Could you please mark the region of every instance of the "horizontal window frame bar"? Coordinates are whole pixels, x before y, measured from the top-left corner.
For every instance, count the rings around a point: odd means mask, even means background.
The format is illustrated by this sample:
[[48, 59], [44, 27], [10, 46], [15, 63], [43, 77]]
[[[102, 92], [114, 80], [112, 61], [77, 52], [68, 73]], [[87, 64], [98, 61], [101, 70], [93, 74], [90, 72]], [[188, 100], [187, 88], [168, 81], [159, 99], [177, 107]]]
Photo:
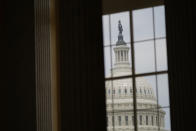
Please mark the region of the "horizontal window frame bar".
[[162, 71], [160, 71], [154, 72], [144, 73], [132, 75], [128, 75], [115, 77], [111, 77], [105, 78], [105, 81], [114, 80], [118, 80], [123, 79], [136, 77], [134, 78], [138, 77], [147, 76], [157, 75], [166, 74], [168, 74], [168, 71], [166, 70]]
[[[151, 41], [162, 40], [166, 39], [166, 35], [165, 37], [161, 37], [149, 39], [142, 40], [136, 41], [133, 42], [135, 44], [142, 44], [140, 43]], [[106, 47], [113, 47], [117, 45], [115, 44], [110, 44], [108, 45], [104, 45], [104, 49]], [[127, 42], [125, 43], [130, 44], [131, 42]]]

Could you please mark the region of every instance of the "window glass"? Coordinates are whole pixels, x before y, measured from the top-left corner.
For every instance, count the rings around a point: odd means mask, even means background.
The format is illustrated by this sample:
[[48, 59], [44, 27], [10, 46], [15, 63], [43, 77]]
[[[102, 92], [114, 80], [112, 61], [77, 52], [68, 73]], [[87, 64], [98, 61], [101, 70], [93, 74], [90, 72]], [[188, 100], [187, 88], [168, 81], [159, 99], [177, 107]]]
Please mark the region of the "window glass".
[[125, 122], [127, 126], [128, 124], [128, 116], [125, 116]]
[[[143, 93], [138, 94], [140, 93], [137, 94], [137, 100], [139, 101], [143, 101], [139, 99], [147, 99], [152, 100], [152, 103], [156, 104], [154, 105], [156, 108], [157, 104], [156, 106], [157, 102], [157, 94], [156, 81], [156, 77], [157, 76], [153, 75], [150, 76], [136, 77], [136, 85], [137, 89], [140, 88], [140, 90], [141, 90], [145, 93], [141, 94]], [[139, 109], [143, 109], [142, 106], [138, 106], [137, 108]], [[148, 93], [147, 95], [147, 90], [151, 90], [151, 93]]]
[[134, 47], [135, 51], [135, 69], [136, 73], [140, 73], [153, 72], [155, 71], [155, 62], [154, 45], [154, 41], [145, 41], [147, 42], [136, 43], [134, 44], [135, 48]]
[[156, 55], [157, 67], [157, 71], [167, 70], [167, 54], [166, 43], [166, 39], [159, 39], [155, 41], [156, 45]]
[[133, 23], [134, 37], [134, 41], [139, 41], [149, 39], [153, 39], [154, 34], [153, 31], [153, 21], [152, 8], [146, 8], [144, 9], [134, 10], [133, 13]]
[[[126, 43], [126, 45], [122, 46], [113, 45], [111, 49], [112, 55], [112, 68], [113, 66], [112, 71], [113, 77], [121, 76], [125, 76], [130, 75], [132, 74], [131, 67], [131, 52], [130, 43]], [[120, 70], [122, 71], [119, 71]]]
[[170, 108], [163, 108], [159, 109], [161, 110], [166, 114], [164, 115], [160, 113], [160, 117], [161, 119], [160, 124], [161, 122], [160, 126], [163, 128], [165, 128], [165, 130], [170, 131], [171, 131], [171, 127], [170, 116]]
[[131, 37], [130, 32], [130, 15], [128, 11], [126, 12], [122, 12], [109, 15], [111, 16], [111, 35], [112, 45], [116, 45], [117, 40], [118, 42], [119, 28], [118, 29], [119, 20], [120, 20], [122, 27], [123, 30], [122, 31], [123, 38], [126, 43], [130, 43], [130, 35]]
[[121, 89], [119, 89], [119, 94], [121, 94]]
[[156, 38], [163, 37], [167, 36], [166, 35], [165, 30], [166, 29], [165, 26], [165, 13], [164, 6], [156, 6], [158, 7], [154, 7], [154, 12], [155, 26], [155, 34]]
[[140, 115], [140, 125], [142, 125], [142, 115]]
[[107, 77], [111, 77], [112, 76], [111, 71], [112, 66], [111, 61], [111, 48], [109, 47], [105, 47], [104, 50], [104, 63], [105, 69], [104, 67], [105, 71], [105, 75], [106, 79]]
[[152, 127], [154, 124], [154, 118], [155, 117], [151, 116], [151, 121]]
[[[116, 129], [120, 126], [122, 126], [122, 127], [127, 125], [128, 127], [126, 128], [130, 129], [134, 127], [130, 124], [134, 121], [128, 121], [128, 117], [127, 119], [126, 116], [133, 116], [133, 94], [129, 93], [128, 94], [128, 90], [132, 89], [132, 79], [130, 78], [126, 78], [126, 79], [108, 80], [105, 82], [106, 87], [105, 85], [106, 90], [110, 89], [114, 92], [111, 94], [106, 94], [106, 103], [107, 117], [112, 119], [112, 118], [114, 119], [113, 123], [111, 122], [108, 123], [108, 130], [115, 129]], [[122, 93], [119, 93], [120, 92]]]
[[132, 126], [134, 126], [134, 116], [132, 116]]
[[158, 82], [157, 80], [158, 86], [158, 91], [159, 101], [159, 105], [162, 107], [169, 107], [169, 98], [168, 83], [168, 75], [166, 74], [162, 74], [164, 75], [158, 75], [157, 78]]
[[110, 45], [110, 35], [109, 32], [110, 34], [109, 30], [110, 26], [109, 28], [109, 15], [105, 15], [102, 17], [103, 29], [103, 40], [104, 46], [106, 46]]
[[146, 125], [148, 125], [148, 116], [146, 116]]
[[121, 127], [121, 116], [118, 116], [119, 127], [120, 125]]

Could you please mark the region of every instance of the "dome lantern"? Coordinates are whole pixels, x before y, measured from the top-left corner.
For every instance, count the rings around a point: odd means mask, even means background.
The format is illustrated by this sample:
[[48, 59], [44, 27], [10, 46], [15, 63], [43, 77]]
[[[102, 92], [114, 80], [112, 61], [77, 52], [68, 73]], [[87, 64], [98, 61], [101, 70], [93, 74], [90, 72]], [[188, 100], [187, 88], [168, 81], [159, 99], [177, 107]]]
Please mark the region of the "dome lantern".
[[120, 19], [118, 22], [118, 31], [119, 29], [118, 41], [116, 42], [116, 46], [113, 48], [115, 55], [114, 69], [113, 70], [114, 76], [124, 75], [128, 74], [127, 75], [131, 74], [131, 71], [129, 59], [129, 47], [125, 41], [123, 39], [123, 34], [122, 36], [123, 29]]

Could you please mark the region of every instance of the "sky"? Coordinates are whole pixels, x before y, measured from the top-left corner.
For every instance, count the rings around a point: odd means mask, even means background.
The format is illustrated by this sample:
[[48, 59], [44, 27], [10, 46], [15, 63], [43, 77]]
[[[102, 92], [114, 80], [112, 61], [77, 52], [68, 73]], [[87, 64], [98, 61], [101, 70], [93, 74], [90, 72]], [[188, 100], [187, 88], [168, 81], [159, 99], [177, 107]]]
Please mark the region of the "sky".
[[[128, 11], [117, 13], [112, 14], [103, 16], [103, 35], [104, 41], [103, 43], [105, 47], [104, 49], [105, 65], [105, 77], [111, 76], [111, 70], [110, 70], [113, 66], [115, 60], [113, 49], [118, 39], [118, 21], [120, 20], [123, 27], [123, 32], [124, 40], [130, 48], [130, 42], [133, 38], [134, 42], [135, 62], [135, 68], [136, 74], [143, 73], [152, 72], [156, 70], [159, 71], [167, 70], [167, 54], [165, 34], [165, 21], [164, 6], [158, 6], [154, 8], [148, 8], [135, 10], [132, 12], [133, 20], [133, 37], [131, 39], [130, 29], [131, 31], [130, 22], [130, 12]], [[150, 84], [156, 94], [156, 84], [158, 87], [158, 94], [155, 95], [158, 96], [159, 103], [162, 107], [165, 106], [169, 106], [168, 83], [168, 78], [167, 74], [157, 76], [157, 85], [156, 83], [156, 77], [152, 76], [144, 77]], [[166, 112], [165, 119], [165, 128], [170, 130], [170, 117], [169, 109], [162, 109]], [[130, 66], [131, 64], [131, 53], [129, 50], [129, 54]], [[153, 9], [154, 11], [154, 22], [153, 19]], [[153, 24], [156, 26], [153, 28]], [[147, 39], [149, 41], [143, 41]], [[154, 37], [156, 39], [154, 42]]]

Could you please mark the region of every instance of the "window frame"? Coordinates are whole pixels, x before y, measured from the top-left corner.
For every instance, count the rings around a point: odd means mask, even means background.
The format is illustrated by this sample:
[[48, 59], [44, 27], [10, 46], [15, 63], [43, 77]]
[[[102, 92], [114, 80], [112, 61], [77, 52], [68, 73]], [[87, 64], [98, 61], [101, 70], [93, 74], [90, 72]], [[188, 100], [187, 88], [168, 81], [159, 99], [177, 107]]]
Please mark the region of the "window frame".
[[[130, 89], [130, 93], [132, 93], [133, 97], [133, 110], [134, 116], [133, 114], [134, 119], [133, 123], [134, 125], [135, 131], [138, 131], [138, 125], [137, 116], [139, 111], [137, 108], [137, 96], [138, 90], [137, 92], [136, 78], [143, 77], [151, 76], [155, 76], [156, 80], [156, 88], [158, 88], [158, 84], [157, 86], [158, 80], [157, 80], [158, 75], [162, 75], [166, 74], [169, 76], [168, 71], [169, 73], [168, 68], [165, 70], [157, 70], [157, 62], [156, 46], [156, 40], [167, 40], [167, 35], [166, 33], [164, 37], [156, 37], [155, 34], [155, 9], [153, 8], [160, 6], [166, 6], [163, 4], [159, 5], [156, 5], [143, 8], [139, 8], [139, 9], [152, 8], [153, 22], [153, 37], [152, 39], [148, 39], [136, 41], [134, 41], [134, 35], [133, 37], [134, 32], [133, 21], [133, 12], [135, 9], [126, 10], [130, 12], [129, 16], [130, 22], [130, 42], [127, 43], [130, 43], [130, 49], [131, 55], [130, 53], [131, 59], [132, 74], [130, 75], [121, 76], [117, 76], [105, 77], [105, 82], [108, 81], [120, 80], [128, 78], [131, 78], [132, 80], [132, 89]], [[155, 71], [142, 73], [136, 73], [135, 70], [135, 51], [134, 47], [135, 44], [141, 42], [150, 41], [153, 40], [154, 44], [154, 49]], [[110, 48], [110, 52], [112, 52], [112, 49], [114, 46], [110, 39], [110, 44], [108, 45], [103, 45], [103, 48], [108, 47]], [[111, 14], [106, 14], [104, 15], [109, 15], [110, 35], [111, 38]], [[144, 91], [142, 91], [142, 94], [147, 95], [149, 92], [151, 95], [151, 91], [144, 89]], [[157, 108], [158, 116], [159, 118], [159, 110], [160, 108], [157, 103]], [[160, 129], [159, 119], [157, 118], [158, 119], [157, 123], [158, 123], [157, 125]], [[162, 108], [169, 108], [170, 110], [170, 106], [166, 106]], [[167, 52], [167, 56], [166, 57], [168, 62], [168, 51], [166, 50]], [[111, 61], [111, 69], [113, 68], [112, 64], [113, 64], [112, 60]], [[110, 55], [111, 58], [109, 59], [114, 59], [112, 57], [112, 53]], [[149, 124], [149, 117], [148, 119], [148, 126]], [[119, 12], [114, 12], [117, 13], [121, 13]], [[168, 67], [168, 63], [167, 61], [167, 65]], [[158, 97], [157, 95], [157, 99], [159, 99]], [[113, 11], [112, 15], [114, 13]], [[157, 94], [159, 93], [157, 92], [156, 92]], [[112, 87], [113, 89], [113, 84]], [[166, 20], [165, 21], [166, 23]], [[166, 45], [167, 47], [167, 44]]]

